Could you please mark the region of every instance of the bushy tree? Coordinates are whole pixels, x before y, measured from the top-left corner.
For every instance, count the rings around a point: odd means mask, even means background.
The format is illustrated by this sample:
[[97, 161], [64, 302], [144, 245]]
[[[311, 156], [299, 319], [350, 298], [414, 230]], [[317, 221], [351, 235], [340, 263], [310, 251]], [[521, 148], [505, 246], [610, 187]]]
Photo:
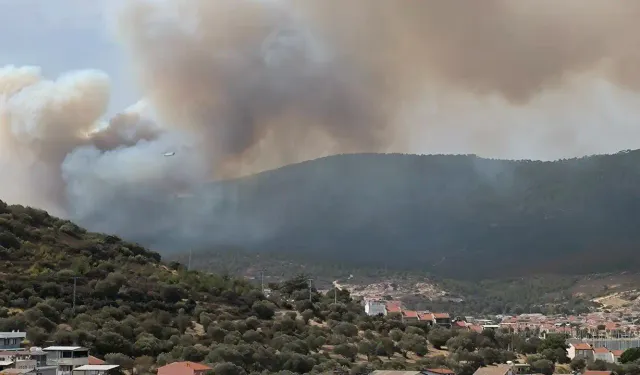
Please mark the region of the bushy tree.
[[358, 353], [358, 349], [356, 346], [349, 344], [340, 344], [336, 346], [335, 345], [334, 352], [346, 358], [347, 358], [352, 361], [354, 361]]
[[537, 372], [546, 375], [552, 375], [555, 369], [554, 363], [552, 361], [545, 359], [539, 359], [530, 364], [532, 368], [532, 369]]
[[624, 364], [627, 363], [634, 362], [639, 359], [640, 359], [640, 348], [630, 348], [626, 350], [625, 350], [620, 357], [620, 362]]
[[246, 371], [241, 367], [232, 363], [224, 362], [216, 365], [213, 370], [213, 375], [247, 375]]
[[268, 320], [272, 318], [275, 314], [275, 306], [271, 302], [265, 301], [258, 301], [253, 304], [252, 309], [256, 316], [261, 319]]
[[582, 372], [586, 367], [586, 361], [582, 358], [574, 358], [570, 363], [570, 367], [573, 371], [577, 371]]
[[440, 349], [445, 346], [448, 340], [452, 338], [452, 334], [451, 330], [440, 328], [435, 328], [429, 332], [428, 337], [427, 335], [428, 340], [435, 348]]

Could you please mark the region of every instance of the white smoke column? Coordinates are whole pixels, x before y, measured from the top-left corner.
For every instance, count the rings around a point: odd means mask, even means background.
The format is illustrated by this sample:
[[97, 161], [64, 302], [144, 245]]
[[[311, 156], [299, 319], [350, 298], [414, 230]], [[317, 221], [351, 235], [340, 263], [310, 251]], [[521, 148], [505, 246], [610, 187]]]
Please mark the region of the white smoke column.
[[[8, 66], [0, 69], [0, 163], [3, 173], [3, 183], [0, 187], [0, 196], [9, 202], [28, 204], [49, 210], [58, 215], [82, 221], [97, 212], [107, 218], [99, 222], [84, 221], [89, 225], [96, 224], [95, 228], [111, 228], [106, 224], [117, 222], [117, 202], [124, 200], [124, 196], [132, 192], [141, 196], [170, 192], [180, 188], [184, 189], [207, 173], [197, 170], [202, 158], [195, 152], [181, 152], [180, 158], [172, 159], [162, 158], [163, 153], [172, 150], [186, 151], [189, 146], [186, 135], [167, 133], [156, 123], [152, 109], [142, 100], [108, 121], [103, 119], [110, 97], [110, 79], [104, 72], [91, 70], [71, 72], [53, 80], [43, 79], [39, 68]], [[131, 222], [121, 221], [126, 228]]]
[[0, 110], [0, 129], [2, 150], [0, 156], [0, 164], [7, 179], [0, 192], [7, 201], [26, 203], [51, 210], [58, 214], [64, 214], [64, 185], [60, 175], [60, 165], [68, 153], [84, 142], [80, 135], [94, 125], [104, 113], [109, 97], [109, 80], [105, 74], [94, 71], [81, 71], [62, 76], [56, 82], [43, 79], [38, 68], [9, 66], [0, 70], [1, 105]]
[[[186, 212], [181, 212], [181, 206], [172, 200], [178, 198], [178, 193], [200, 183], [210, 167], [200, 155], [190, 149], [193, 140], [183, 134], [168, 132], [151, 141], [142, 140], [136, 143], [134, 147], [122, 147], [102, 152], [92, 145], [79, 148], [68, 155], [63, 165], [63, 176], [66, 183], [69, 200], [69, 213], [75, 219], [92, 228], [110, 233], [115, 233], [130, 238], [151, 240], [163, 231], [172, 231], [177, 237], [181, 229], [191, 225], [190, 220], [200, 220]], [[176, 155], [170, 158], [162, 155], [169, 151], [175, 151]]]

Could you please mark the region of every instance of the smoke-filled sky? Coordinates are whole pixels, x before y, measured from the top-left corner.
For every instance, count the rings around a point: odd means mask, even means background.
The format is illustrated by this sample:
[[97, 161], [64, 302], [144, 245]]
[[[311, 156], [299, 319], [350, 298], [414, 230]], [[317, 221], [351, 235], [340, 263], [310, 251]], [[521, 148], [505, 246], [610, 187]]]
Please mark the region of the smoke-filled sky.
[[[117, 232], [131, 227], [129, 208], [159, 193], [185, 189], [215, 178], [232, 177], [334, 153], [357, 152], [472, 153], [489, 157], [539, 159], [552, 159], [640, 148], [640, 3], [602, 0], [485, 0], [481, 1], [397, 0], [0, 0], [0, 87], [0, 166], [4, 171], [0, 197], [11, 202], [31, 204], [77, 220], [93, 228]], [[161, 156], [167, 151], [177, 151], [174, 159]]]

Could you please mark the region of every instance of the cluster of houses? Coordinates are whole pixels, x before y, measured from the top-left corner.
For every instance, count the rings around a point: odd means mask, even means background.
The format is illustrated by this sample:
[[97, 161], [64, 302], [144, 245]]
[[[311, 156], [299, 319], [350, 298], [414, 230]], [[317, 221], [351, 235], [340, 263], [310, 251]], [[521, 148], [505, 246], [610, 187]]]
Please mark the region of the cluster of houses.
[[366, 313], [370, 316], [376, 316], [381, 315], [385, 316], [395, 314], [404, 321], [411, 322], [425, 321], [432, 325], [448, 328], [452, 328], [452, 319], [448, 313], [441, 313], [425, 311], [417, 311], [405, 309], [401, 301], [389, 301], [374, 299], [365, 299], [363, 302]]
[[[34, 347], [26, 349], [21, 346], [26, 337], [26, 332], [0, 332], [0, 375], [113, 375], [120, 374], [119, 365], [111, 364], [90, 355], [87, 348], [76, 346], [51, 346], [42, 348]], [[202, 375], [211, 368], [202, 364], [191, 362], [175, 362], [157, 369], [158, 375]]]
[[103, 361], [95, 357], [89, 355], [89, 349], [77, 346], [51, 346], [42, 348], [34, 347], [26, 349], [21, 346], [26, 337], [26, 332], [0, 332], [0, 375], [105, 375], [113, 373], [119, 366], [107, 364]]
[[588, 343], [580, 342], [575, 343], [570, 343], [567, 350], [568, 354], [567, 356], [572, 360], [576, 358], [583, 359], [587, 362], [593, 362], [591, 361], [599, 360], [610, 363], [620, 363], [619, 361], [621, 356], [625, 350], [611, 350], [605, 347], [595, 347]]
[[388, 301], [377, 299], [364, 299], [363, 302], [366, 313], [371, 316], [381, 315], [398, 314], [401, 319], [408, 322], [415, 321], [427, 321], [445, 327], [461, 328], [481, 332], [486, 329], [503, 329], [510, 332], [530, 335], [544, 338], [548, 333], [562, 333], [576, 339], [612, 340], [617, 339], [637, 339], [638, 343], [631, 346], [640, 348], [640, 311], [595, 312], [581, 315], [562, 315], [548, 316], [543, 314], [499, 315], [490, 319], [479, 319], [469, 316], [452, 319], [448, 313], [441, 313], [406, 309], [400, 301]]
[[549, 316], [542, 314], [523, 314], [515, 316], [497, 316], [500, 326], [514, 332], [535, 332], [538, 336], [543, 336], [548, 333], [563, 333], [575, 338], [612, 339], [617, 338], [640, 338], [640, 312], [633, 311], [625, 312], [619, 311], [617, 312], [596, 312], [580, 315], [561, 315]]
[[[502, 364], [483, 367], [478, 368], [474, 374], [475, 375], [542, 375], [540, 374], [536, 374], [532, 371], [531, 366], [527, 364], [522, 364], [509, 362], [506, 364]], [[587, 370], [581, 373], [571, 373], [577, 375], [616, 375], [611, 371], [597, 371]]]
[[[474, 375], [542, 375], [533, 373], [530, 365], [510, 362], [506, 364], [493, 365], [479, 368], [475, 371]], [[430, 370], [416, 371], [404, 371], [382, 370], [373, 371], [370, 375], [455, 375], [454, 371], [443, 369], [428, 369]], [[611, 371], [588, 371], [583, 372], [582, 374], [573, 374], [576, 375], [616, 375]]]
[[[0, 332], [0, 375], [113, 375], [120, 372], [118, 365], [110, 364], [90, 355], [87, 348], [76, 346], [51, 346], [42, 348], [34, 347], [25, 350], [21, 344], [26, 338], [26, 332]], [[469, 328], [469, 325], [476, 326], [480, 329], [502, 325], [477, 324], [489, 322], [475, 320], [469, 317], [452, 321], [448, 314], [441, 313], [419, 312], [403, 309], [401, 303], [392, 301], [383, 303], [384, 311], [376, 304], [367, 304], [365, 308], [370, 315], [379, 315], [398, 314], [404, 319], [418, 321], [426, 321], [434, 325], [451, 327], [456, 326]], [[569, 342], [568, 357], [572, 359], [581, 358], [588, 362], [599, 360], [617, 364], [624, 350], [610, 350], [605, 347], [596, 347], [584, 342]], [[203, 375], [213, 368], [199, 363], [186, 361], [170, 363], [157, 369], [157, 375]], [[479, 368], [474, 375], [522, 375], [531, 373], [528, 365], [508, 363], [502, 365]], [[447, 369], [429, 369], [421, 371], [373, 371], [377, 375], [455, 375], [454, 371]], [[612, 375], [611, 372], [593, 372], [587, 371], [582, 375]]]
[[433, 369], [428, 369], [420, 371], [404, 371], [382, 370], [377, 370], [370, 373], [373, 375], [456, 375], [452, 370], [441, 368], [435, 368]]

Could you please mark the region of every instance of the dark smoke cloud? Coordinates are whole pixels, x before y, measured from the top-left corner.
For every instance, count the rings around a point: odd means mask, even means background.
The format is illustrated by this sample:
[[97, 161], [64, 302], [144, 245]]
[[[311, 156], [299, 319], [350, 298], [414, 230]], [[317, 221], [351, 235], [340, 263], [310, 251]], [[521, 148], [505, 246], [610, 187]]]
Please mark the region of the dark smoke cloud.
[[[223, 223], [210, 218], [221, 208], [232, 213], [234, 194], [204, 192], [197, 206], [174, 198], [216, 179], [232, 177], [335, 153], [375, 151], [474, 153], [495, 157], [555, 158], [637, 147], [640, 78], [638, 45], [640, 41], [640, 6], [634, 2], [524, 0], [448, 1], [378, 0], [131, 0], [123, 2], [114, 18], [114, 28], [135, 70], [145, 99], [110, 120], [102, 120], [109, 98], [109, 78], [99, 71], [73, 72], [54, 81], [46, 80], [35, 67], [6, 67], [0, 70], [0, 164], [13, 181], [0, 189], [7, 200], [41, 206], [95, 228], [146, 240], [173, 229], [172, 236], [199, 240], [215, 231], [199, 225], [203, 216], [218, 226]], [[224, 227], [216, 235], [247, 232], [264, 236], [277, 229], [277, 222], [257, 223], [235, 217], [236, 227]], [[175, 150], [175, 159], [161, 156]]]

